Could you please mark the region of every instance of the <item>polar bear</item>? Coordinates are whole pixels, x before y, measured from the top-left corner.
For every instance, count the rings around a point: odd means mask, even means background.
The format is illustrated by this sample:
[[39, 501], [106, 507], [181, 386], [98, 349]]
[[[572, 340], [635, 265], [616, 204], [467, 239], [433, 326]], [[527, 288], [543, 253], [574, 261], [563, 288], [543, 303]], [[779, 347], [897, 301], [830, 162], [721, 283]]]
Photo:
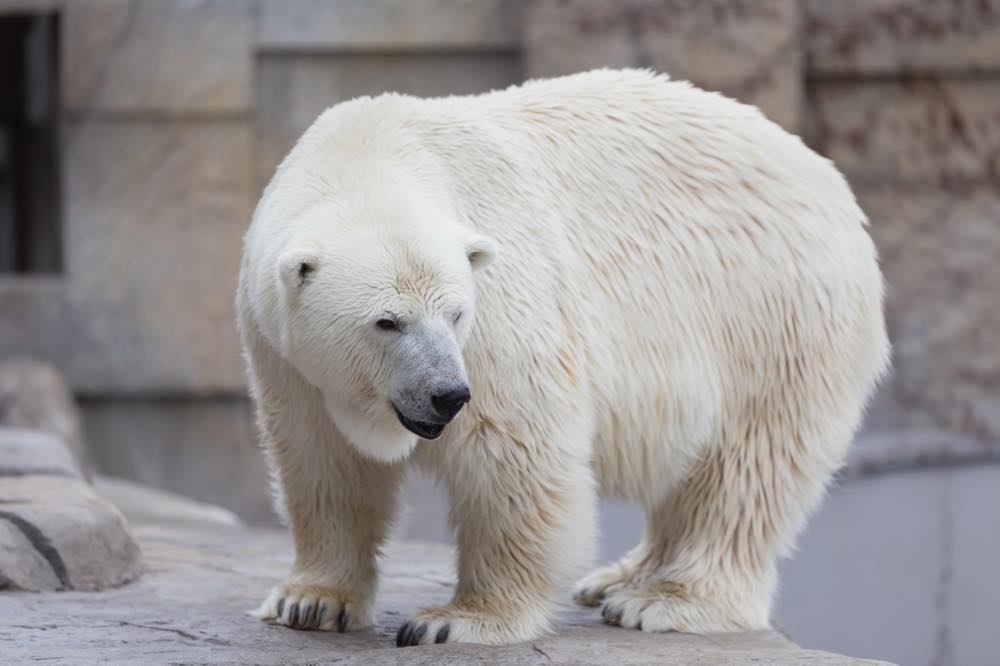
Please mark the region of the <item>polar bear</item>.
[[400, 479], [409, 464], [432, 471], [446, 484], [458, 549], [457, 584], [451, 603], [413, 614], [398, 631], [399, 646], [454, 641], [499, 644], [528, 640], [550, 630], [563, 596], [594, 556], [597, 496], [634, 501], [646, 511], [645, 535], [626, 557], [583, 578], [574, 589], [578, 603], [602, 606], [605, 622], [648, 632], [714, 632], [768, 627], [777, 567], [840, 465], [889, 354], [882, 309], [883, 285], [866, 219], [837, 169], [751, 107], [650, 72], [600, 70], [473, 96], [425, 99], [392, 94], [346, 102], [323, 112], [283, 161], [259, 202], [247, 235], [237, 298], [238, 318], [262, 437], [295, 541], [292, 573], [263, 601], [258, 617], [295, 628], [346, 631], [371, 625], [379, 552], [395, 512]]

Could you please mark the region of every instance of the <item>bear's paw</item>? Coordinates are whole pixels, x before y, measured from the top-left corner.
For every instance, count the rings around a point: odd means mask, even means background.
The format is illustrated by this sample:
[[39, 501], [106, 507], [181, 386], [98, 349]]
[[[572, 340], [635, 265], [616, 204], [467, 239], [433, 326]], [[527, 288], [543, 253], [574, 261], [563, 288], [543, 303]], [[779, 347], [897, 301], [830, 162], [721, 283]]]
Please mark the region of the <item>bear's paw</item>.
[[757, 617], [757, 604], [751, 599], [742, 600], [732, 595], [706, 595], [693, 593], [688, 585], [671, 581], [646, 580], [641, 582], [628, 582], [617, 586], [605, 596], [602, 611], [603, 621], [609, 624], [649, 632], [676, 631], [690, 633], [704, 633], [742, 631], [767, 628], [768, 621]]
[[549, 631], [546, 611], [542, 608], [510, 612], [490, 611], [479, 606], [467, 608], [460, 603], [453, 603], [447, 606], [427, 609], [410, 617], [397, 631], [396, 644], [400, 647], [450, 642], [457, 642], [499, 645], [514, 643], [535, 638]]
[[581, 606], [590, 607], [600, 606], [607, 595], [621, 587], [631, 579], [633, 573], [631, 569], [619, 561], [606, 566], [596, 569], [577, 582], [573, 590], [573, 600]]
[[274, 587], [262, 605], [251, 614], [266, 622], [303, 630], [336, 631], [342, 633], [370, 626], [371, 621], [366, 610], [347, 595], [332, 588], [316, 585], [293, 583], [285, 583]]

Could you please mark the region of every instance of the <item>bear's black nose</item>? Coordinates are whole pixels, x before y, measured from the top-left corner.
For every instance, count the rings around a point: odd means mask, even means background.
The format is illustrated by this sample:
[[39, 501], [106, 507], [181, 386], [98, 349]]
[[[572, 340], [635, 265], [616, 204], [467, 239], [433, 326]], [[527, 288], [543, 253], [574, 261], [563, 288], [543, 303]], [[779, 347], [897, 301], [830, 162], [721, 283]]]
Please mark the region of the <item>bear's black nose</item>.
[[443, 418], [450, 420], [454, 417], [471, 398], [470, 392], [468, 386], [463, 386], [432, 396], [431, 401], [436, 412]]

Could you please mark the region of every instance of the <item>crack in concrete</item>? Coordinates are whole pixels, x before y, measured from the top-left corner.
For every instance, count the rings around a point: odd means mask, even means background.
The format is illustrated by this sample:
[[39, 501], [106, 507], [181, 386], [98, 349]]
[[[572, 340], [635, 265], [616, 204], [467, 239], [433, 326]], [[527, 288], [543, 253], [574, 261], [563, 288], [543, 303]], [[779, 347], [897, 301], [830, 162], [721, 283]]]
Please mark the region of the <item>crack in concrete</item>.
[[553, 663], [551, 657], [543, 650], [533, 643], [531, 646], [532, 650], [544, 656], [549, 663]]
[[187, 639], [202, 642], [218, 645], [228, 646], [232, 645], [227, 641], [213, 637], [202, 637], [183, 630], [169, 627], [161, 627], [125, 621], [119, 621], [118, 626], [127, 626], [152, 630], [172, 633]]

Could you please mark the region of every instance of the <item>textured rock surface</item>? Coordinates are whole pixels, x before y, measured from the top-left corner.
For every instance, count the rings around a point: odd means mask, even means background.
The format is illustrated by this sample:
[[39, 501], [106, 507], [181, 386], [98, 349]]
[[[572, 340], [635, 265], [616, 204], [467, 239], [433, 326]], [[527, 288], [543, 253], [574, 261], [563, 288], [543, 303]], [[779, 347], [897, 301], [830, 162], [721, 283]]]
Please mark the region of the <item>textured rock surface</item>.
[[149, 123], [116, 124], [90, 122], [73, 125], [67, 136], [67, 172], [65, 193], [67, 216], [67, 306], [74, 325], [65, 351], [70, 355], [60, 364], [76, 388], [94, 392], [148, 391], [242, 389], [245, 383], [232, 306], [241, 251], [241, 236], [249, 221], [253, 201], [252, 180], [253, 140], [249, 125], [228, 123], [171, 124], [164, 127]]
[[[79, 412], [69, 388], [57, 370], [49, 364], [28, 358], [13, 358], [0, 361], [0, 427], [5, 426], [39, 430], [54, 437], [60, 444], [52, 450], [58, 450], [58, 457], [63, 458], [68, 451], [72, 459], [67, 465], [83, 472], [84, 476], [90, 477], [90, 463], [85, 449]], [[0, 467], [7, 467], [8, 452], [0, 451]]]
[[990, 183], [1000, 188], [1000, 82], [989, 79], [931, 79], [918, 80], [820, 81], [810, 86], [810, 118], [809, 141], [812, 146], [835, 161], [855, 186], [873, 183], [911, 184], [949, 186], [967, 183]]
[[412, 0], [374, 3], [370, 0], [261, 0], [259, 8], [259, 46], [266, 51], [297, 51], [346, 50], [403, 51], [421, 48], [479, 50], [514, 49], [519, 43], [521, 0]]
[[407, 614], [420, 607], [448, 601], [452, 586], [451, 551], [447, 547], [410, 544], [389, 547], [374, 629], [346, 635], [316, 632], [299, 632], [264, 624], [246, 614], [292, 564], [287, 535], [274, 531], [146, 525], [136, 530], [150, 566], [150, 572], [134, 584], [96, 594], [29, 595], [21, 593], [0, 595], [0, 638], [5, 658], [14, 661], [42, 660], [105, 661], [116, 663], [238, 663], [271, 664], [335, 662], [342, 664], [400, 663], [431, 664], [502, 663], [534, 664], [653, 663], [704, 664], [870, 664], [877, 663], [799, 648], [773, 632], [703, 636], [679, 634], [651, 635], [601, 625], [597, 611], [575, 611], [566, 617], [557, 635], [524, 644], [495, 648], [457, 644], [399, 649], [393, 646], [395, 631]]
[[28, 475], [0, 478], [0, 522], [5, 523], [4, 532], [0, 534], [0, 587], [28, 590], [50, 590], [57, 589], [96, 590], [123, 584], [138, 577], [142, 570], [141, 553], [129, 533], [120, 512], [109, 502], [99, 497], [85, 481], [61, 477]]
[[0, 425], [0, 484], [7, 477], [17, 477], [29, 475], [43, 475], [81, 479], [82, 474], [74, 457], [64, 443], [51, 434], [36, 430], [9, 427], [5, 425]]
[[810, 71], [825, 74], [895, 74], [912, 72], [985, 71], [1000, 69], [1000, 3], [996, 0], [806, 0], [806, 40]]
[[[50, 432], [0, 425], [0, 589], [31, 590], [94, 590], [118, 585], [136, 578], [142, 570], [141, 553], [131, 536], [120, 512], [108, 501], [98, 496], [85, 478], [78, 459], [57, 435], [64, 431], [79, 437], [76, 409], [58, 374], [48, 367], [25, 361], [6, 364], [0, 378], [9, 382], [0, 393], [13, 421], [48, 425]], [[58, 419], [53, 423], [53, 415], [74, 421], [72, 429]]]
[[[873, 410], [872, 426], [888, 429], [945, 430], [961, 436], [940, 437], [940, 452], [968, 439], [979, 440], [981, 453], [1000, 452], [1000, 291], [996, 288], [1000, 281], [1000, 193], [985, 187], [954, 192], [892, 188], [858, 189], [859, 199], [872, 221], [872, 233], [878, 246], [887, 283], [887, 315], [894, 346], [894, 370], [883, 390], [882, 402]], [[909, 447], [923, 440], [926, 453], [929, 437], [898, 439]]]
[[554, 76], [604, 66], [652, 67], [669, 75], [759, 106], [769, 118], [792, 130], [798, 128], [802, 93], [799, 3], [791, 0], [641, 0], [624, 3], [610, 3], [599, 0], [570, 0], [558, 3], [545, 0], [530, 0], [526, 3], [524, 26], [525, 69], [528, 76]]
[[253, 41], [252, 4], [241, 0], [188, 0], [184, 2], [165, 2], [161, 0], [74, 0], [65, 4], [61, 28], [63, 105], [70, 112], [220, 112], [249, 111], [252, 101], [252, 45]]
[[89, 121], [70, 123], [64, 135], [66, 175], [64, 179], [66, 274], [59, 279], [0, 279], [0, 353], [27, 354], [52, 359], [75, 390], [93, 393], [244, 391], [245, 379], [234, 322], [233, 299], [241, 250], [241, 236], [249, 221], [253, 203], [253, 138], [249, 122], [174, 123]]

